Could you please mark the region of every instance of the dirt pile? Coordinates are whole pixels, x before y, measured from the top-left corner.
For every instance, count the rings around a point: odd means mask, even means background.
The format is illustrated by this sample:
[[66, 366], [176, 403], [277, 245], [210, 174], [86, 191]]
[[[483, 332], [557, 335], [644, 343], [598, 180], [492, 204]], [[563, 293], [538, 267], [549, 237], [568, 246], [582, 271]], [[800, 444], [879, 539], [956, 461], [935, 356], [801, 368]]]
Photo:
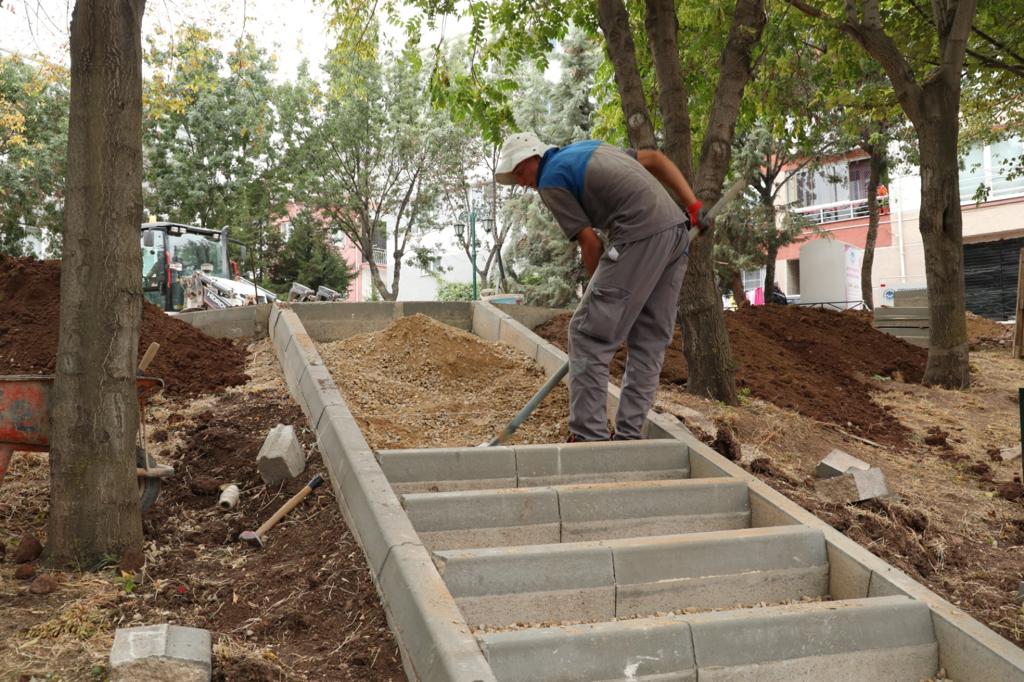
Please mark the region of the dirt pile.
[[[726, 322], [737, 370], [736, 378], [740, 391], [817, 420], [836, 424], [860, 436], [888, 444], [903, 445], [909, 432], [885, 409], [870, 398], [877, 382], [899, 379], [914, 382], [921, 380], [926, 359], [925, 351], [874, 329], [867, 314], [852, 312], [838, 312], [802, 307], [773, 305], [749, 307], [727, 313]], [[661, 378], [663, 384], [686, 385], [687, 367], [682, 350], [682, 338], [679, 328], [667, 352]], [[564, 314], [537, 328], [538, 334], [565, 349], [569, 314]], [[626, 357], [624, 347], [616, 355], [611, 368], [614, 377], [621, 378]]]
[[[0, 255], [0, 374], [52, 374], [55, 367], [59, 325], [60, 261], [39, 261], [28, 258], [17, 259]], [[140, 333], [140, 357], [151, 342], [158, 342], [162, 347], [146, 374], [164, 379], [166, 393], [173, 395], [198, 395], [245, 383], [249, 379], [244, 373], [246, 351], [231, 341], [209, 337], [190, 325], [167, 315], [156, 306], [144, 302]]]
[[1010, 324], [1002, 324], [968, 312], [966, 316], [967, 334], [971, 350], [1008, 347], [1012, 345], [1014, 326]]
[[[484, 341], [475, 336], [422, 315], [401, 318], [386, 330], [321, 345], [319, 351], [372, 448], [395, 448], [475, 446], [489, 439], [508, 422], [544, 383], [545, 377], [533, 363], [507, 345]], [[567, 438], [567, 389], [559, 385], [511, 440], [517, 443], [561, 442]]]

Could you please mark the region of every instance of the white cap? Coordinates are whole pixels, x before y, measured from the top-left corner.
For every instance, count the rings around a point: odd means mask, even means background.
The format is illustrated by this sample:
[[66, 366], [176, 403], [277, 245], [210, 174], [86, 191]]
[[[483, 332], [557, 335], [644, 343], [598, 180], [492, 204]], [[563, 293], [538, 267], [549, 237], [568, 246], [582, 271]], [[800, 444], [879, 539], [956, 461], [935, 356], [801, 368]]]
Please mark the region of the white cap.
[[521, 162], [534, 156], [543, 156], [548, 150], [557, 148], [553, 145], [545, 145], [535, 134], [528, 132], [513, 134], [506, 139], [501, 148], [494, 176], [496, 181], [501, 184], [510, 185], [515, 184], [514, 170]]

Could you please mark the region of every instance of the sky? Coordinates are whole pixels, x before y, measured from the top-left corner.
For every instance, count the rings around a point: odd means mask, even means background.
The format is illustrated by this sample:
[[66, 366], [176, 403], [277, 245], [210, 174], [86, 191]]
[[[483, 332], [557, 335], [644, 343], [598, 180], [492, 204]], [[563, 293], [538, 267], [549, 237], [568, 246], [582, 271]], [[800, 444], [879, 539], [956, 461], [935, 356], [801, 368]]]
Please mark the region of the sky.
[[[236, 38], [246, 33], [253, 35], [257, 43], [277, 57], [279, 79], [286, 80], [293, 78], [302, 59], [308, 59], [315, 73], [332, 41], [327, 28], [327, 8], [313, 0], [147, 0], [143, 22], [143, 47], [151, 40], [164, 40], [175, 27], [187, 21], [192, 21], [221, 35], [225, 52]], [[18, 52], [24, 55], [42, 54], [59, 63], [68, 64], [68, 36], [74, 0], [0, 0], [0, 51]], [[447, 35], [453, 35], [460, 30], [458, 23], [448, 20]], [[396, 42], [401, 35], [400, 30], [384, 28]], [[427, 34], [425, 41], [437, 41], [438, 34]]]

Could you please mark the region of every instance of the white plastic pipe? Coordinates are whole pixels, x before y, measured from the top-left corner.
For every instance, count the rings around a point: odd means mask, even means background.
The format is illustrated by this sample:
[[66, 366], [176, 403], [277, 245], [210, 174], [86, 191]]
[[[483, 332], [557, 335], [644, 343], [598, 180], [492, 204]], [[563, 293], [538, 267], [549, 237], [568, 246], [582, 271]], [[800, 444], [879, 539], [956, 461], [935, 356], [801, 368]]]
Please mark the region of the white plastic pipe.
[[236, 484], [230, 484], [223, 489], [218, 501], [218, 507], [223, 511], [229, 511], [233, 509], [237, 506], [239, 500], [240, 490]]

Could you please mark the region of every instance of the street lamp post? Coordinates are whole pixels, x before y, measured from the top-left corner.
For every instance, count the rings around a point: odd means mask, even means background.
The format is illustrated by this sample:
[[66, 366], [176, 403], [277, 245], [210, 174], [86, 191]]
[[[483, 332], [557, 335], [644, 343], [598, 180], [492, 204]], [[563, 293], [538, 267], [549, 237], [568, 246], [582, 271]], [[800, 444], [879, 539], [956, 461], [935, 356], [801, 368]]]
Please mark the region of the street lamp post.
[[[469, 237], [471, 250], [472, 270], [472, 300], [478, 299], [476, 243], [475, 228], [477, 215], [475, 209], [472, 209], [468, 212], [463, 214], [468, 218], [470, 232]], [[461, 240], [465, 233], [465, 223], [460, 222], [455, 225], [457, 235]]]

